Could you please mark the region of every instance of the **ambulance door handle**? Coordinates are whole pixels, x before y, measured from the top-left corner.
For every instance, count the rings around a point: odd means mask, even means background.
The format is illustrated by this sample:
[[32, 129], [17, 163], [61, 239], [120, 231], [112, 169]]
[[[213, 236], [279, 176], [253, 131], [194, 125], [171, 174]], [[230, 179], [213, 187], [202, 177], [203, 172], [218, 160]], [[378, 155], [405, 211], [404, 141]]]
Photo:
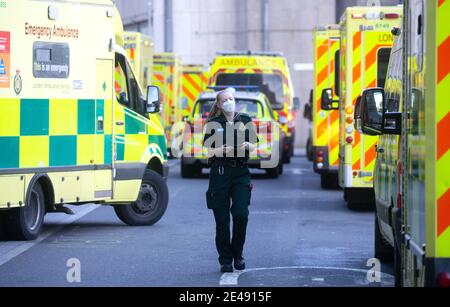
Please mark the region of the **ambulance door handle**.
[[122, 121], [116, 121], [116, 125], [119, 126], [123, 126], [124, 124], [124, 122]]

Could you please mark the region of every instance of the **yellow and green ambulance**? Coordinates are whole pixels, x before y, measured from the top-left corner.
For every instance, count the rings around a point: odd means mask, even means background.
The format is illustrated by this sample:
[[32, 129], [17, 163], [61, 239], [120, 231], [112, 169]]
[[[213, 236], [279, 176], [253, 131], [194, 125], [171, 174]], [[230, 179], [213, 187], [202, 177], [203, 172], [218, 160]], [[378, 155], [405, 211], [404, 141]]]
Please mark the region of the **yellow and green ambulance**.
[[314, 74], [313, 93], [311, 110], [313, 119], [312, 126], [312, 156], [314, 171], [321, 175], [321, 187], [327, 189], [338, 186], [339, 154], [339, 111], [331, 105], [321, 105], [321, 97], [323, 89], [331, 88], [336, 95], [339, 95], [339, 58], [340, 38], [339, 25], [327, 25], [314, 28]]
[[193, 108], [194, 104], [200, 93], [205, 91], [207, 87], [208, 83], [208, 72], [203, 65], [198, 65], [188, 64], [182, 66], [182, 113], [183, 119], [187, 119], [192, 113]]
[[130, 61], [131, 66], [138, 76], [138, 81], [143, 89], [147, 89], [147, 86], [152, 85], [153, 55], [154, 55], [154, 44], [151, 38], [139, 32], [124, 32], [124, 47], [127, 56]]
[[294, 94], [294, 90], [287, 60], [281, 53], [271, 52], [219, 52], [212, 62], [209, 72], [209, 86], [258, 86], [261, 92], [267, 96], [272, 105], [272, 108], [278, 113], [279, 123], [285, 135], [283, 147], [283, 161], [288, 164], [294, 153], [294, 147], [295, 139], [297, 114], [299, 109], [299, 100]]
[[399, 159], [397, 170], [397, 183], [398, 189], [397, 206], [401, 211], [401, 248], [400, 252], [401, 266], [401, 285], [406, 286], [450, 286], [450, 178], [448, 174], [450, 165], [450, 142], [448, 136], [450, 125], [450, 105], [448, 101], [450, 90], [450, 63], [448, 55], [450, 51], [450, 2], [446, 0], [409, 0], [404, 3], [405, 15], [402, 32], [404, 39], [402, 55], [403, 69], [402, 95], [400, 112], [393, 112], [389, 110], [390, 99], [382, 89], [369, 89], [364, 92], [361, 101], [361, 114], [362, 128], [365, 133], [380, 134], [400, 134]]
[[181, 82], [182, 78], [182, 66], [180, 57], [173, 53], [155, 53], [154, 58], [153, 67], [152, 84], [158, 86], [161, 91], [161, 108], [163, 123], [167, 140], [167, 144], [170, 154], [173, 147], [174, 147], [172, 143], [182, 135], [184, 126], [183, 121], [182, 100], [181, 96], [182, 84]]
[[42, 228], [44, 213], [70, 211], [63, 205], [92, 203], [113, 205], [118, 217], [128, 225], [151, 225], [163, 216], [168, 202], [166, 154], [166, 142], [159, 114], [159, 88], [149, 87], [145, 98], [123, 48], [123, 25], [118, 11], [110, 0], [56, 1], [5, 0], [0, 8], [0, 61], [4, 63], [0, 79], [0, 226], [5, 227], [10, 238], [21, 239], [35, 239]]
[[[348, 7], [341, 18], [340, 27], [341, 36], [340, 57], [339, 116], [339, 184], [344, 191], [344, 198], [350, 208], [358, 208], [362, 205], [365, 206], [374, 204], [373, 181], [373, 169], [375, 164], [377, 137], [361, 135], [354, 127], [354, 114], [356, 102], [364, 89], [372, 87], [384, 87], [387, 69], [394, 39], [391, 29], [400, 26], [402, 10], [401, 6], [385, 7]], [[322, 101], [323, 105], [333, 105], [333, 90], [329, 88], [323, 90]]]

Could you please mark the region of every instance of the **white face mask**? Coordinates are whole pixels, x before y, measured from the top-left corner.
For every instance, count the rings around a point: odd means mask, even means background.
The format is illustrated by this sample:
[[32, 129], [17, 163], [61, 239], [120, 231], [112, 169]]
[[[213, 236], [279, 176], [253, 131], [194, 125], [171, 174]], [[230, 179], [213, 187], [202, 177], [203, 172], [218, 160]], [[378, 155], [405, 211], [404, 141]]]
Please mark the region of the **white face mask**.
[[223, 103], [223, 110], [228, 113], [234, 113], [235, 111], [235, 103], [234, 99], [232, 100], [227, 100], [227, 101]]

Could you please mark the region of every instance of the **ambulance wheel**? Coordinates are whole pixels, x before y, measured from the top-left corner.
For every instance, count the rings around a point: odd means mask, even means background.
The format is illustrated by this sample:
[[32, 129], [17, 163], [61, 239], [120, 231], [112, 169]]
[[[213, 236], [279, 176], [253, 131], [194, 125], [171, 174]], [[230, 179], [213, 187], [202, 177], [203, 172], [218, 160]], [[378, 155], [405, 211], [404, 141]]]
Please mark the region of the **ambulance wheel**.
[[384, 239], [380, 230], [378, 222], [377, 216], [375, 213], [375, 258], [376, 258], [382, 262], [392, 261], [394, 252], [393, 247]]
[[308, 138], [306, 146], [306, 154], [308, 161], [313, 161], [313, 152], [311, 138]]
[[337, 188], [337, 176], [333, 174], [321, 174], [321, 187], [324, 189], [332, 189]]
[[279, 161], [278, 168], [279, 175], [282, 175], [284, 171], [284, 166], [282, 162], [283, 161]]
[[15, 208], [10, 210], [5, 218], [6, 222], [7, 233], [8, 239], [19, 240], [35, 240], [41, 232], [45, 213], [45, 200], [44, 193], [40, 184], [37, 182], [32, 186], [25, 202], [25, 206], [20, 208]]
[[180, 165], [181, 173], [181, 177], [184, 178], [193, 178], [197, 176], [201, 175], [201, 168], [200, 168], [195, 165], [188, 165], [183, 162], [183, 158], [181, 158], [181, 167]]
[[283, 163], [288, 164], [292, 163], [291, 162], [291, 155], [290, 157], [289, 152], [284, 151], [283, 154]]
[[396, 241], [394, 237], [394, 271], [395, 283], [395, 287], [402, 287], [402, 267], [401, 252], [400, 248], [397, 243], [397, 239]]
[[0, 211], [0, 241], [2, 241], [7, 240], [7, 236], [6, 219], [8, 211]]
[[167, 184], [166, 183], [160, 174], [152, 170], [146, 170], [144, 176], [137, 201], [126, 205], [115, 205], [114, 208], [116, 214], [121, 221], [130, 226], [149, 226], [154, 224], [160, 220], [164, 214], [167, 208], [169, 196]]
[[279, 170], [279, 166], [274, 167], [276, 168], [270, 168], [266, 169], [266, 173], [269, 178], [273, 178], [274, 179], [278, 178], [280, 174]]

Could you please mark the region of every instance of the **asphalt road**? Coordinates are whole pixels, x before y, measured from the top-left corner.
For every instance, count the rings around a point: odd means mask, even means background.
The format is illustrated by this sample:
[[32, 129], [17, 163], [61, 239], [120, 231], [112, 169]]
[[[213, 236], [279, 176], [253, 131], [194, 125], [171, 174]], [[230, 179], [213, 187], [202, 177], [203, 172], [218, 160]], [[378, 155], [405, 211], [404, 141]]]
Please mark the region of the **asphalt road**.
[[38, 240], [31, 242], [0, 242], [0, 286], [163, 286], [176, 287], [259, 286], [270, 287], [289, 286], [393, 286], [392, 264], [381, 264], [380, 283], [366, 278], [375, 275], [368, 271], [372, 266], [369, 260], [373, 257], [374, 211], [351, 211], [346, 207], [340, 190], [329, 191], [321, 190], [319, 176], [312, 172], [312, 166], [301, 153], [294, 158], [291, 164], [285, 166], [285, 173], [278, 179], [266, 179], [264, 173], [252, 170], [254, 188], [250, 210], [247, 240], [244, 251], [248, 270], [224, 274], [220, 274], [214, 240], [215, 226], [212, 212], [207, 210], [204, 197], [208, 182], [208, 175], [198, 179], [181, 179], [178, 161], [172, 160], [171, 172], [168, 182], [170, 193], [169, 207], [165, 215], [156, 225], [149, 227], [129, 227], [120, 222], [111, 207], [88, 205], [75, 208], [76, 216], [57, 214], [47, 215], [44, 231]]

